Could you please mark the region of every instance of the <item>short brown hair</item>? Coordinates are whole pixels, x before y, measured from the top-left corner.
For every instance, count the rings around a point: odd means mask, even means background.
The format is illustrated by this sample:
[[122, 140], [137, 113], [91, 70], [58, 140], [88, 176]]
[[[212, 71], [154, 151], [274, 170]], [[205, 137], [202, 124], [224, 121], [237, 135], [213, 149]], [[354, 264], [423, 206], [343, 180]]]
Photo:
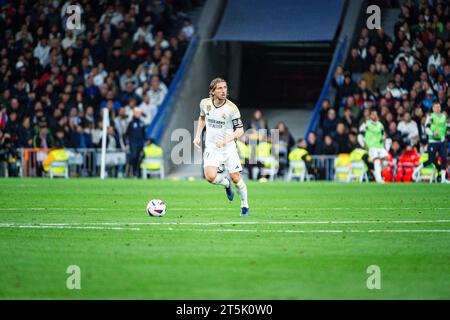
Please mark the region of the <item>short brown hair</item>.
[[209, 95], [212, 95], [212, 93], [215, 89], [218, 83], [223, 82], [227, 83], [225, 82], [227, 81], [222, 78], [218, 77], [216, 78], [214, 78], [211, 82], [209, 86]]

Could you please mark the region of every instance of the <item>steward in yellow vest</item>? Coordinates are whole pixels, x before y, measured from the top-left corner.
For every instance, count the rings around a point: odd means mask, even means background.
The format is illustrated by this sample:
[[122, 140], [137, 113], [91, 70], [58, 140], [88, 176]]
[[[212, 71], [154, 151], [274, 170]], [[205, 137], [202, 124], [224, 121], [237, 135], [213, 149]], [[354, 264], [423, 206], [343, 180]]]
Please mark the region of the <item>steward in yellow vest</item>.
[[250, 158], [251, 152], [251, 148], [249, 144], [244, 141], [243, 142], [240, 138], [236, 141], [238, 153], [241, 160], [241, 164], [243, 165], [248, 164]]
[[[307, 150], [307, 141], [301, 138], [297, 140], [297, 144], [295, 148], [291, 150], [288, 156], [288, 158], [289, 162], [294, 161], [304, 161], [308, 173], [310, 174], [314, 174], [316, 173], [313, 167], [312, 166], [312, 159]], [[294, 172], [297, 173], [299, 172], [299, 169], [294, 168]]]
[[[43, 167], [45, 172], [49, 172], [51, 163], [55, 161], [62, 162], [67, 162], [69, 158], [69, 157], [64, 148], [53, 148], [48, 154], [46, 158], [43, 163]], [[54, 167], [52, 168], [53, 174], [60, 174], [65, 172], [65, 168], [61, 167]]]
[[[256, 156], [258, 159], [261, 158], [270, 158], [272, 145], [269, 141], [261, 141], [256, 147]], [[270, 162], [263, 162], [263, 166], [265, 167], [269, 167], [271, 166]]]
[[140, 165], [141, 169], [153, 170], [157, 170], [161, 168], [161, 165], [158, 163], [151, 163], [145, 164], [144, 162], [145, 158], [162, 158], [163, 156], [163, 152], [162, 148], [153, 143], [153, 139], [150, 139], [147, 144], [143, 149], [143, 160]]
[[356, 147], [350, 154], [350, 161], [353, 162], [360, 162], [360, 161], [364, 162], [366, 166], [366, 170], [368, 169], [373, 170], [373, 163], [370, 162], [367, 150], [359, 147]]
[[296, 148], [295, 148], [289, 153], [288, 157], [289, 161], [304, 161], [307, 167], [311, 167], [312, 161], [312, 159], [307, 150], [307, 144], [306, 140], [300, 138], [297, 142]]

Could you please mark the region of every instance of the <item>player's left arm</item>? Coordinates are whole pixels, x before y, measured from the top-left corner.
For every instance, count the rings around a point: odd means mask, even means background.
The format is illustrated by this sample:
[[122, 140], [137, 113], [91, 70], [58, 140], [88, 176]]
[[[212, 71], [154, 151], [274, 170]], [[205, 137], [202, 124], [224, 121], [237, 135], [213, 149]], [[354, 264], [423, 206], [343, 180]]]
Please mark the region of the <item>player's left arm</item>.
[[240, 137], [244, 134], [244, 130], [243, 127], [237, 127], [239, 128], [235, 128], [233, 133], [232, 133], [225, 138], [225, 144], [226, 144], [234, 140], [239, 138]]
[[234, 131], [230, 134], [226, 136], [223, 140], [217, 142], [217, 146], [219, 147], [223, 147], [224, 146], [230, 142], [241, 137], [244, 133], [243, 123], [241, 119], [241, 116], [239, 111], [236, 106], [235, 109], [231, 119], [232, 119], [232, 123]]
[[241, 137], [244, 133], [243, 125], [239, 127], [234, 127], [234, 132], [228, 135], [222, 140], [217, 141], [216, 145], [219, 147], [219, 148], [224, 146], [230, 142]]

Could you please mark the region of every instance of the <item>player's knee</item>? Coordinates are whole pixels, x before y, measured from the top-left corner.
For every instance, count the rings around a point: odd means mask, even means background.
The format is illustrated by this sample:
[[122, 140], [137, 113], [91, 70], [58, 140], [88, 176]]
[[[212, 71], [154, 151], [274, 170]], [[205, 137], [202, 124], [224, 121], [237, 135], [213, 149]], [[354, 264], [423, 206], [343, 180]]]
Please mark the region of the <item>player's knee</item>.
[[235, 184], [239, 182], [241, 178], [239, 173], [233, 173], [235, 174], [230, 174], [231, 180], [232, 178], [233, 183], [235, 183]]
[[211, 183], [216, 179], [217, 173], [211, 172], [206, 172], [205, 175], [206, 180], [210, 183]]

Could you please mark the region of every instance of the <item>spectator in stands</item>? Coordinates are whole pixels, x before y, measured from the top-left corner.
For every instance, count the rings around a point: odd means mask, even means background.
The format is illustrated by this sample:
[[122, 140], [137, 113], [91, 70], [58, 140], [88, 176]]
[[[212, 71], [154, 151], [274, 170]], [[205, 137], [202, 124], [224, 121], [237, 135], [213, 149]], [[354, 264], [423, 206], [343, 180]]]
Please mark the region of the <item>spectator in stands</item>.
[[393, 139], [392, 142], [389, 152], [394, 160], [398, 161], [398, 160], [402, 153], [402, 147], [399, 140], [397, 139]]
[[[138, 104], [142, 101], [141, 100], [140, 96], [136, 94], [134, 89], [132, 81], [130, 81], [126, 83], [126, 85], [125, 89], [120, 98], [120, 105], [124, 105], [129, 104], [130, 100], [135, 100], [136, 104]], [[119, 111], [117, 110], [115, 109], [115, 111]]]
[[416, 122], [412, 121], [410, 112], [406, 112], [403, 116], [403, 120], [399, 122], [398, 126], [398, 130], [401, 134], [403, 138], [403, 140], [406, 144], [414, 146], [419, 140], [419, 134], [418, 127]]
[[57, 146], [66, 147], [70, 145], [70, 143], [67, 138], [65, 132], [63, 128], [59, 127], [57, 127], [55, 133], [55, 146]]
[[140, 103], [139, 108], [142, 110], [143, 120], [146, 125], [149, 125], [153, 119], [156, 114], [157, 110], [157, 106], [155, 104], [151, 103], [149, 95], [143, 95], [141, 105]]
[[256, 110], [253, 114], [250, 121], [249, 128], [250, 129], [258, 130], [263, 129], [268, 129], [268, 126], [266, 121], [261, 110]]
[[375, 86], [374, 85], [376, 77], [376, 68], [375, 64], [371, 64], [368, 70], [362, 74], [361, 79], [359, 82], [359, 87], [361, 87], [361, 82], [364, 81], [364, 90], [366, 90], [366, 88], [371, 91], [373, 91]]
[[324, 99], [322, 102], [321, 108], [320, 111], [320, 127], [322, 127], [324, 121], [327, 117], [328, 110], [330, 109], [330, 102], [328, 99]]
[[54, 145], [54, 140], [50, 133], [49, 134], [48, 129], [45, 123], [41, 125], [40, 124], [39, 130], [35, 135], [33, 138], [33, 147], [36, 148], [41, 148], [48, 149], [53, 147]]
[[167, 88], [165, 84], [160, 81], [158, 76], [152, 76], [151, 81], [150, 88], [147, 93], [149, 95], [150, 99], [153, 103], [159, 107], [163, 101], [167, 92]]
[[360, 53], [357, 48], [352, 48], [351, 53], [348, 64], [348, 69], [352, 75], [354, 75], [355, 80], [357, 81], [363, 72], [363, 60], [361, 57]]
[[77, 127], [71, 132], [70, 139], [71, 143], [71, 147], [76, 148], [92, 148], [93, 146], [91, 138], [91, 136], [87, 131], [85, 127], [80, 123], [79, 124], [75, 126]]
[[[118, 135], [113, 126], [109, 126], [107, 129], [106, 142], [106, 149], [109, 150], [113, 151], [119, 149], [121, 149], [121, 145], [119, 141]], [[100, 145], [102, 142], [102, 140], [100, 140]]]
[[394, 140], [398, 140], [401, 141], [402, 139], [402, 135], [397, 129], [397, 123], [394, 121], [390, 121], [392, 122], [388, 122], [388, 128], [387, 135], [390, 139]]
[[100, 104], [100, 109], [107, 107], [111, 111], [117, 112], [119, 109], [121, 105], [121, 103], [116, 99], [115, 99], [113, 91], [108, 91], [107, 95], [106, 93], [106, 98]]
[[186, 39], [189, 40], [193, 37], [194, 33], [195, 32], [194, 27], [190, 19], [189, 18], [185, 18], [183, 27], [181, 31], [186, 35]]
[[139, 158], [146, 139], [145, 125], [141, 118], [141, 111], [139, 108], [135, 108], [131, 122], [129, 123], [125, 134], [130, 148], [130, 157], [129, 162], [131, 166], [132, 170], [131, 175], [135, 177], [139, 176]]
[[18, 128], [18, 145], [19, 147], [28, 148], [32, 147], [33, 141], [34, 131], [31, 126], [31, 124], [30, 117], [25, 117], [23, 118], [21, 127]]
[[133, 90], [137, 88], [138, 80], [137, 76], [133, 73], [132, 69], [128, 67], [129, 68], [126, 68], [125, 72], [120, 78], [120, 87], [121, 91], [124, 91], [128, 90], [129, 86], [131, 86], [131, 90]]
[[348, 135], [348, 144], [350, 148], [350, 150], [354, 150], [358, 146], [357, 137], [357, 133], [354, 132], [350, 132]]
[[[345, 107], [343, 113], [343, 117], [342, 115], [341, 121], [347, 128], [347, 130], [350, 130], [351, 128], [356, 126], [356, 120], [353, 115], [353, 113], [351, 107]], [[358, 111], [359, 113], [359, 110]]]
[[279, 144], [275, 146], [275, 140], [274, 143], [274, 148], [278, 150], [279, 163], [279, 167], [278, 176], [284, 176], [285, 173], [288, 166], [288, 155], [291, 149], [291, 148], [295, 146], [295, 141], [290, 133], [288, 128], [284, 122], [279, 122], [274, 129], [278, 130], [279, 138]]
[[317, 155], [322, 153], [321, 151], [321, 147], [318, 142], [317, 140], [316, 133], [314, 132], [309, 132], [307, 138], [307, 146], [306, 148], [310, 155]]
[[325, 135], [324, 139], [323, 154], [328, 155], [334, 155], [338, 154], [338, 147], [335, 141], [333, 141], [332, 137], [329, 135]]
[[346, 73], [345, 76], [344, 80], [344, 84], [340, 87], [339, 88], [337, 94], [337, 102], [340, 103], [344, 103], [343, 99], [354, 94], [356, 91], [356, 87], [349, 73]]
[[323, 125], [323, 134], [324, 136], [329, 135], [331, 135], [335, 133], [338, 121], [336, 117], [336, 112], [335, 110], [330, 108], [327, 113], [327, 118], [324, 120]]
[[342, 66], [337, 66], [333, 79], [332, 83], [334, 87], [338, 88], [342, 86], [344, 83], [344, 78], [345, 80], [344, 74], [344, 70]]
[[378, 93], [385, 89], [388, 85], [391, 80], [393, 80], [393, 75], [390, 73], [386, 64], [382, 64], [380, 72], [376, 75], [374, 83], [374, 89], [375, 93]]
[[345, 126], [343, 122], [339, 122], [336, 128], [336, 132], [334, 136], [334, 139], [337, 145], [337, 149], [338, 149], [337, 153], [349, 153], [352, 151], [352, 147], [350, 144], [348, 136], [348, 131]]

